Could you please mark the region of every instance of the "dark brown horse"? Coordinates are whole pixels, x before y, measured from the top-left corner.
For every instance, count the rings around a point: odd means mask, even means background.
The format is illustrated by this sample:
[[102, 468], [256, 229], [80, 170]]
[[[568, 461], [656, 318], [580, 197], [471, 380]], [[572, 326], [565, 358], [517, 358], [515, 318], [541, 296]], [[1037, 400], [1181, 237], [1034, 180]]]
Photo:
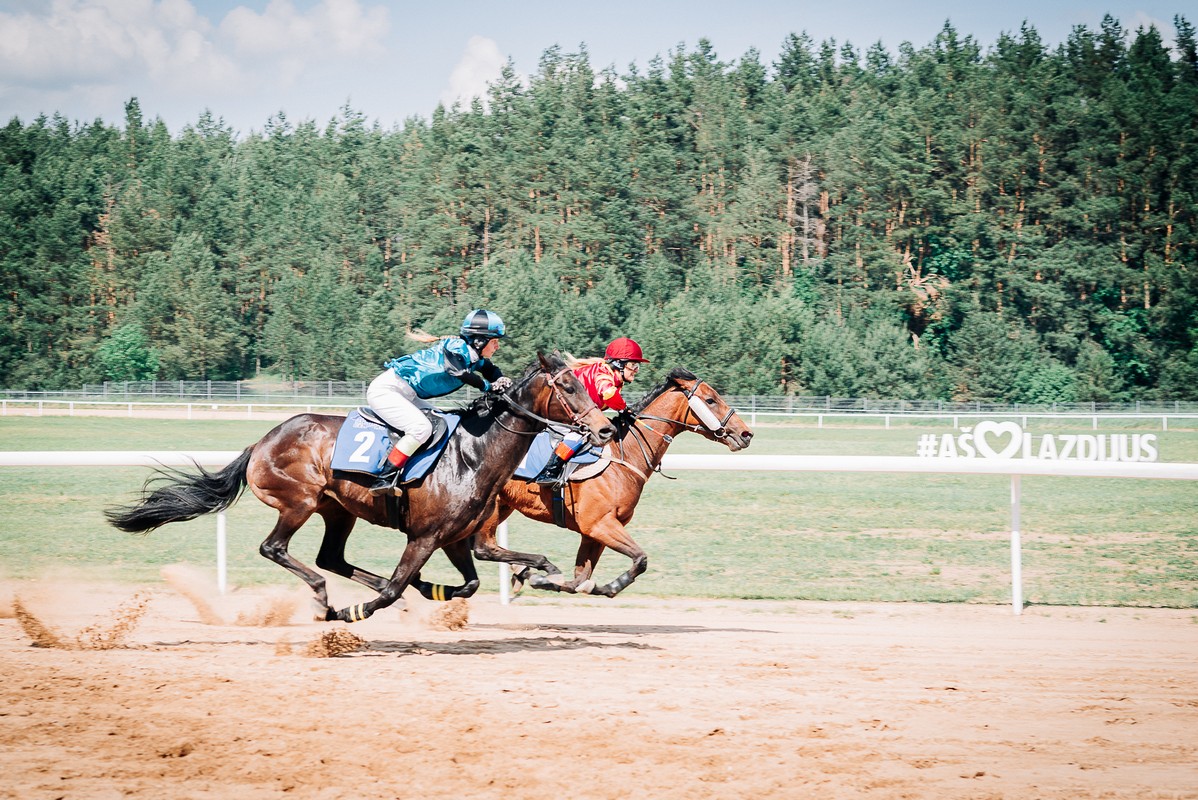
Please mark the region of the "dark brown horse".
[[[495, 495], [516, 469], [536, 435], [551, 421], [586, 433], [596, 446], [608, 441], [616, 429], [591, 401], [586, 390], [556, 352], [550, 357], [541, 356], [503, 396], [485, 396], [466, 412], [435, 467], [426, 477], [405, 487], [397, 521], [389, 515], [387, 497], [372, 497], [364, 483], [341, 477], [330, 469], [333, 449], [343, 416], [300, 414], [280, 424], [221, 471], [212, 474], [200, 468], [198, 475], [163, 470], [157, 477], [166, 484], [146, 487], [138, 503], [106, 512], [110, 523], [122, 530], [143, 533], [170, 522], [187, 520], [231, 506], [247, 485], [260, 500], [278, 511], [278, 521], [259, 549], [262, 554], [303, 579], [314, 592], [325, 619], [350, 622], [364, 619], [395, 602], [410, 583], [420, 586], [419, 571], [439, 547], [467, 580], [460, 593], [467, 597], [479, 586], [467, 538], [494, 515]], [[295, 532], [314, 514], [324, 518], [325, 528], [316, 566], [365, 585], [380, 593], [376, 599], [339, 610], [330, 607], [323, 576], [290, 555], [288, 545]], [[409, 539], [401, 559], [389, 580], [346, 562], [345, 544], [358, 517], [372, 524], [401, 528]]]
[[[499, 493], [497, 506], [476, 535], [473, 552], [478, 559], [527, 565], [517, 576], [516, 583], [526, 580], [535, 588], [614, 597], [647, 569], [647, 556], [624, 527], [630, 522], [650, 474], [660, 468], [661, 460], [674, 437], [684, 431], [694, 431], [735, 451], [747, 448], [754, 433], [712, 387], [685, 369], [677, 368], [631, 409], [637, 421], [623, 429], [608, 447], [617, 456], [600, 475], [581, 481], [568, 482], [564, 490], [566, 527], [581, 534], [573, 580], [564, 582], [559, 569], [543, 555], [516, 552], [498, 547], [495, 536], [497, 526], [515, 511], [537, 521], [553, 523], [553, 489], [516, 478], [508, 481]], [[597, 587], [591, 577], [603, 549], [610, 548], [632, 559], [632, 567], [609, 583]], [[547, 574], [530, 573], [534, 568]]]

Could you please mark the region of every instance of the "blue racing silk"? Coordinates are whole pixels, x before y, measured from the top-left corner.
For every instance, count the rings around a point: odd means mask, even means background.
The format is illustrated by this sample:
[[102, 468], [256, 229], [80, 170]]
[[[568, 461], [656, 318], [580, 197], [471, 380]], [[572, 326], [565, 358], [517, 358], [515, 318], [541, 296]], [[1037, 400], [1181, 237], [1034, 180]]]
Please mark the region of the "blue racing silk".
[[429, 399], [447, 395], [467, 383], [485, 392], [490, 389], [490, 382], [501, 376], [499, 369], [487, 359], [481, 358], [465, 340], [459, 337], [451, 336], [439, 340], [425, 349], [393, 359], [385, 365], [411, 386], [419, 398]]

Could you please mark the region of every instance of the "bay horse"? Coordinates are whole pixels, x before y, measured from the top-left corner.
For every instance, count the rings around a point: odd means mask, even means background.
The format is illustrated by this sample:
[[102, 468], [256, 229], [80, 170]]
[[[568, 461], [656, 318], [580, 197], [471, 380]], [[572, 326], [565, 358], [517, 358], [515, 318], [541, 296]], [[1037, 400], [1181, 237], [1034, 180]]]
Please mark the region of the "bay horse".
[[[711, 386], [684, 368], [674, 368], [660, 385], [650, 390], [631, 410], [634, 421], [622, 429], [607, 447], [618, 454], [602, 473], [592, 478], [567, 483], [564, 490], [566, 528], [581, 534], [573, 580], [564, 582], [559, 569], [543, 555], [518, 552], [498, 547], [495, 528], [516, 510], [530, 519], [553, 524], [554, 489], [514, 477], [499, 492], [497, 505], [477, 533], [472, 550], [477, 559], [526, 565], [513, 579], [516, 586], [527, 580], [533, 588], [614, 597], [647, 569], [647, 554], [626, 531], [646, 483], [653, 471], [660, 471], [661, 459], [677, 434], [691, 430], [734, 451], [748, 447], [754, 433]], [[610, 548], [633, 560], [629, 569], [607, 584], [596, 586], [591, 577], [603, 549]]]
[[[147, 532], [167, 523], [188, 520], [232, 506], [247, 486], [259, 500], [278, 511], [278, 521], [260, 547], [260, 553], [304, 580], [312, 589], [324, 620], [359, 621], [394, 603], [411, 583], [426, 593], [431, 585], [420, 582], [419, 571], [438, 547], [467, 580], [459, 595], [468, 596], [478, 588], [477, 574], [470, 556], [469, 538], [494, 512], [496, 493], [513, 474], [537, 434], [552, 422], [583, 433], [597, 446], [610, 439], [616, 429], [598, 409], [579, 380], [556, 352], [547, 357], [542, 354], [503, 395], [485, 395], [466, 411], [431, 473], [404, 487], [397, 514], [395, 498], [370, 496], [367, 481], [347, 479], [331, 469], [334, 444], [344, 416], [300, 413], [280, 424], [218, 473], [161, 470], [147, 482], [137, 503], [105, 511], [110, 524], [127, 532]], [[358, 518], [372, 524], [401, 528], [408, 540], [398, 566], [388, 580], [346, 562], [344, 546]], [[287, 552], [292, 535], [314, 514], [324, 518], [325, 527], [316, 566], [370, 587], [379, 594], [375, 599], [335, 611], [329, 603], [324, 577]]]

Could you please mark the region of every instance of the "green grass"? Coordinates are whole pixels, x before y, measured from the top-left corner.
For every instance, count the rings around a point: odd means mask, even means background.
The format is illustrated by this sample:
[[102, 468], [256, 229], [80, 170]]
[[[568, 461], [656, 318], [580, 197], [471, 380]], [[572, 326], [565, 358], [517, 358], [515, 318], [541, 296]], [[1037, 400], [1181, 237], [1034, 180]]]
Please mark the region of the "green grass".
[[[649, 553], [649, 570], [623, 595], [1009, 603], [1009, 480], [1003, 476], [816, 473], [720, 473], [684, 470], [669, 481], [657, 475], [650, 481], [629, 531]], [[1023, 593], [1029, 603], [1198, 607], [1198, 485], [1188, 481], [1023, 477]], [[0, 469], [0, 571], [10, 578], [25, 579], [71, 574], [128, 582], [156, 581], [161, 566], [183, 561], [211, 569], [215, 559], [214, 517], [171, 525], [145, 537], [126, 535], [107, 526], [100, 512], [108, 505], [129, 501], [150, 472], [144, 468], [79, 468]], [[235, 451], [257, 440], [276, 423], [262, 420], [200, 421], [48, 416], [0, 418], [0, 450], [214, 449]], [[929, 426], [812, 425], [759, 425], [750, 453], [915, 455], [916, 437]], [[296, 580], [257, 554], [258, 544], [274, 523], [274, 513], [247, 493], [229, 513], [229, 577], [232, 584], [291, 584]], [[401, 533], [359, 523], [349, 545], [350, 559], [388, 575], [404, 549]], [[546, 553], [565, 570], [572, 564], [577, 535], [519, 518], [510, 523], [511, 546]], [[1198, 431], [1157, 431], [1162, 460], [1198, 462]], [[311, 565], [320, 539], [318, 519], [297, 533], [292, 552]], [[672, 445], [671, 453], [727, 452], [689, 433]], [[437, 554], [424, 574], [435, 580], [456, 583], [456, 572]], [[597, 573], [605, 582], [626, 568], [626, 559], [608, 552]], [[1058, 433], [1091, 433], [1090, 423], [1036, 429]], [[481, 564], [484, 591], [498, 590], [495, 568]], [[333, 579], [329, 587], [335, 598], [340, 579]]]

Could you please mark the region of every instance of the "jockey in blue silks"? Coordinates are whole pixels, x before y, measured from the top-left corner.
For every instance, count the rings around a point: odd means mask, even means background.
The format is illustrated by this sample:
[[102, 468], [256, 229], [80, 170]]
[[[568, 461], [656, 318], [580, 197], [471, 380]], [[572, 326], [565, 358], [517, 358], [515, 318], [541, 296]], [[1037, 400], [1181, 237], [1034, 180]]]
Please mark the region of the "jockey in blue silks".
[[505, 390], [511, 383], [490, 359], [499, 348], [499, 341], [505, 334], [505, 325], [497, 313], [478, 308], [466, 315], [460, 330], [460, 336], [434, 337], [423, 334], [408, 334], [422, 341], [432, 342], [428, 348], [387, 361], [386, 369], [371, 382], [366, 393], [367, 404], [385, 421], [404, 433], [387, 457], [389, 466], [369, 490], [373, 496], [395, 493], [400, 474], [406, 462], [431, 435], [432, 427], [422, 410], [431, 407], [427, 400], [448, 394], [468, 384], [484, 392]]

